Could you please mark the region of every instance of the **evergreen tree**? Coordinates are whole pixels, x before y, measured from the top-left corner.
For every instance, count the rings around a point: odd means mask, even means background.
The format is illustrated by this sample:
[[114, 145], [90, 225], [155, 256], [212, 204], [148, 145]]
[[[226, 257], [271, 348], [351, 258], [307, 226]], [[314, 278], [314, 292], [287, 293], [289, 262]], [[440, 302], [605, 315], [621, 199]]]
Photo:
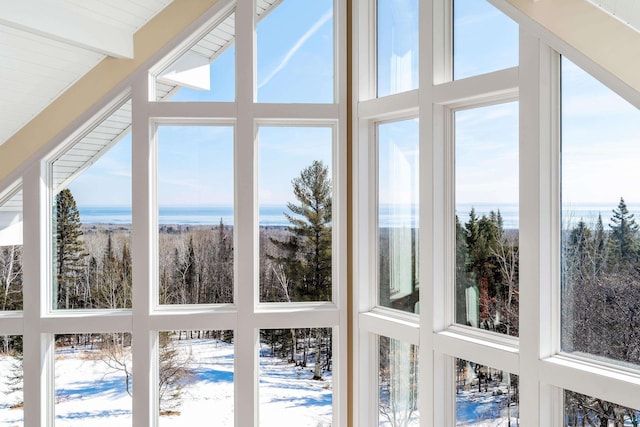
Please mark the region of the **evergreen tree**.
[[570, 248], [574, 262], [578, 263], [582, 265], [587, 262], [591, 255], [592, 249], [592, 244], [591, 231], [583, 220], [580, 220], [576, 226], [571, 232], [570, 237]]
[[83, 265], [83, 260], [86, 255], [84, 252], [81, 238], [82, 234], [80, 217], [74, 197], [69, 189], [63, 189], [56, 197], [56, 204], [55, 227], [56, 231], [55, 254], [57, 293], [57, 308], [83, 308], [83, 302], [77, 299], [77, 290]]
[[215, 241], [215, 247], [212, 253], [214, 257], [211, 264], [213, 268], [212, 277], [212, 282], [209, 286], [207, 300], [208, 303], [233, 303], [233, 249], [232, 236], [228, 235], [222, 220], [222, 218], [217, 228], [217, 238]]
[[593, 244], [595, 252], [595, 269], [594, 273], [598, 275], [602, 273], [606, 265], [607, 240], [607, 236], [605, 232], [601, 214], [599, 213], [595, 228], [593, 235]]
[[131, 308], [132, 304], [132, 259], [130, 250], [126, 242], [124, 242], [122, 250], [120, 270], [120, 281], [123, 293], [122, 304], [123, 308]]
[[469, 260], [465, 229], [461, 224], [456, 214], [456, 315], [456, 322], [460, 324], [467, 324], [466, 303], [466, 289], [474, 285], [472, 275], [467, 267]]
[[465, 225], [467, 246], [469, 257], [468, 271], [473, 273], [478, 283], [480, 320], [484, 327], [492, 328], [492, 325], [484, 323], [492, 323], [493, 312], [491, 299], [496, 295], [495, 285], [499, 275], [498, 263], [494, 256], [498, 252], [499, 241], [502, 231], [501, 225], [502, 219], [500, 215], [491, 212], [489, 217], [483, 215], [479, 220], [472, 208], [469, 220]]
[[325, 301], [331, 299], [331, 225], [332, 213], [331, 184], [328, 168], [320, 161], [314, 161], [311, 165], [302, 170], [299, 177], [292, 179], [293, 191], [298, 203], [288, 203], [288, 207], [291, 213], [284, 213], [291, 225], [289, 229], [290, 235], [286, 241], [271, 239], [272, 243], [281, 250], [279, 255], [269, 255], [271, 259], [284, 266], [284, 272], [293, 285], [292, 293], [294, 301]]
[[195, 253], [193, 239], [193, 235], [191, 235], [189, 239], [188, 247], [185, 261], [184, 262], [183, 285], [185, 290], [187, 303], [199, 303], [197, 271]]
[[611, 230], [609, 241], [609, 258], [611, 262], [611, 266], [620, 266], [623, 264], [628, 265], [638, 259], [639, 246], [638, 239], [638, 231], [639, 227], [635, 220], [634, 215], [629, 212], [623, 198], [621, 198], [617, 208], [613, 210], [610, 226]]

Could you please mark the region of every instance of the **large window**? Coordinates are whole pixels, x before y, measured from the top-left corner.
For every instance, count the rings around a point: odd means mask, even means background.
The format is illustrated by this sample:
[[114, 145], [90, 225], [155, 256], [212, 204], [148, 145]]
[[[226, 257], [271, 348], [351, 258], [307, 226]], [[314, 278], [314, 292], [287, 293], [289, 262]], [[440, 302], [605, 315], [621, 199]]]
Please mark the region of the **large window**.
[[229, 426], [280, 425], [285, 418], [300, 426], [347, 425], [346, 298], [346, 88], [346, 1], [309, 2], [297, 0], [244, 2], [221, 0], [204, 15], [191, 35], [183, 35], [161, 51], [152, 67], [136, 71], [121, 92], [87, 112], [78, 128], [60, 135], [21, 180], [0, 196], [0, 425], [54, 426], [117, 425], [143, 426], [214, 425]]
[[22, 191], [17, 188], [0, 197], [0, 290], [1, 294], [0, 305], [0, 312], [19, 310], [23, 309], [23, 285], [22, 262], [23, 224]]
[[50, 165], [52, 197], [51, 219], [52, 251], [52, 281], [51, 308], [59, 310], [84, 309], [114, 309], [131, 308], [132, 291], [131, 254], [132, 209], [131, 194], [131, 101], [127, 100], [70, 147], [54, 157]]
[[455, 319], [457, 323], [514, 336], [518, 336], [518, 247], [519, 231], [518, 185], [518, 103], [507, 103], [456, 111], [454, 120], [455, 146], [456, 273], [455, 277], [456, 289]]
[[453, 4], [453, 75], [455, 80], [479, 75], [518, 65], [518, 25], [486, 0], [452, 0]]
[[[640, 229], [638, 195], [638, 123], [637, 92], [625, 97], [624, 85], [567, 44], [557, 43], [542, 29], [520, 21], [522, 10], [509, 2], [476, 0], [437, 0], [430, 2], [356, 1], [353, 91], [355, 103], [353, 182], [354, 312], [355, 425], [393, 426], [636, 425], [639, 369], [638, 270]], [[565, 57], [574, 57], [583, 70]]]
[[377, 125], [378, 147], [378, 227], [379, 289], [378, 302], [382, 306], [410, 312], [419, 312], [418, 246], [418, 121], [413, 119], [383, 123]]
[[234, 299], [234, 259], [233, 255], [234, 195], [234, 174], [233, 167], [234, 129], [230, 126], [164, 126], [158, 126], [157, 135], [158, 173], [157, 177], [158, 197], [158, 256], [159, 304], [209, 304], [232, 303]]
[[637, 216], [640, 205], [640, 192], [635, 184], [640, 177], [640, 173], [635, 165], [640, 161], [640, 150], [636, 143], [640, 130], [640, 111], [631, 105], [563, 56], [562, 64], [562, 254], [562, 350], [601, 360], [605, 359], [636, 366], [640, 365], [640, 319], [637, 314], [640, 291], [640, 234]]
[[418, 24], [419, 2], [415, 0], [378, 0], [376, 13], [377, 19], [377, 49], [376, 53], [377, 67], [377, 95], [381, 97], [411, 90], [418, 88]]

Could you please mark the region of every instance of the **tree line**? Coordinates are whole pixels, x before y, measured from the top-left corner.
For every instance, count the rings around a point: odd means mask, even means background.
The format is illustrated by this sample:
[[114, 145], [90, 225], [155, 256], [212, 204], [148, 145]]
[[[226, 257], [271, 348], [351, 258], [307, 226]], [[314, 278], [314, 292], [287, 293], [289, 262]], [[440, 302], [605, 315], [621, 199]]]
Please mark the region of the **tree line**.
[[456, 301], [455, 314], [457, 323], [477, 327], [512, 336], [518, 336], [519, 292], [519, 235], [517, 229], [505, 229], [500, 211], [492, 211], [487, 215], [478, 216], [472, 207], [468, 219], [463, 225], [456, 215]]
[[[600, 214], [592, 227], [581, 218], [574, 226], [563, 232], [561, 299], [562, 308], [561, 335], [562, 350], [585, 354], [605, 360], [612, 360], [637, 367], [640, 363], [640, 239], [639, 226], [622, 197], [616, 208], [612, 210], [612, 216], [606, 230]], [[622, 426], [627, 422], [638, 427], [638, 408], [630, 409], [598, 399], [567, 391], [565, 395], [566, 409], [571, 426], [585, 425], [590, 426]]]
[[[328, 167], [319, 161], [315, 161], [291, 181], [296, 202], [288, 203], [289, 212], [284, 213], [291, 226], [283, 228], [260, 228], [260, 302], [286, 302], [327, 301], [332, 299], [331, 256], [331, 183]], [[73, 194], [68, 188], [56, 194], [54, 221], [54, 309], [131, 309], [132, 271], [130, 227], [101, 224], [83, 226]], [[160, 304], [210, 304], [233, 303], [234, 297], [233, 228], [221, 222], [216, 226], [162, 225], [159, 230], [158, 276]], [[261, 330], [262, 341], [270, 345], [273, 355], [279, 355], [301, 367], [314, 362], [313, 378], [322, 380], [322, 372], [332, 368], [332, 334], [330, 328], [303, 328], [286, 330]], [[110, 368], [122, 371], [126, 379], [126, 389], [130, 391], [130, 372], [128, 363], [130, 340], [129, 334], [74, 334], [55, 337], [61, 345], [85, 345], [96, 348]], [[174, 336], [160, 334], [160, 397], [178, 398], [180, 389], [189, 372], [171, 344], [171, 339], [182, 339], [183, 333], [177, 330]], [[0, 271], [2, 276], [3, 310], [18, 310], [22, 308], [22, 272], [20, 247], [1, 248]], [[191, 331], [184, 334], [185, 338], [212, 336], [228, 341], [233, 339], [232, 335], [218, 331]], [[21, 337], [4, 338], [4, 353], [12, 351], [21, 358]], [[161, 408], [165, 407], [167, 402], [160, 400]]]

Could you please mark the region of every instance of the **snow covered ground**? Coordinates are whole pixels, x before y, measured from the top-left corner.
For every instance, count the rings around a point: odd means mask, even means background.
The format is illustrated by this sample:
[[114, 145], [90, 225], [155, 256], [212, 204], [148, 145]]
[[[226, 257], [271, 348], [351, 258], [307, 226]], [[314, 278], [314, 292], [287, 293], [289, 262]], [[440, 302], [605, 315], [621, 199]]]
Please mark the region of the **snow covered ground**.
[[[96, 354], [96, 349], [61, 347], [56, 350], [55, 373], [55, 407], [56, 427], [96, 427], [131, 426], [131, 398], [127, 392], [123, 373], [109, 368]], [[211, 338], [175, 341], [182, 357], [189, 357], [188, 366], [193, 374], [182, 389], [182, 403], [174, 408], [176, 413], [159, 417], [161, 427], [198, 426], [210, 425], [233, 426], [234, 414], [234, 346]], [[322, 381], [313, 381], [313, 363], [302, 369], [271, 355], [268, 347], [261, 350], [259, 374], [259, 412], [260, 426], [273, 427], [288, 425], [299, 427], [327, 427], [332, 425], [332, 373], [324, 372]], [[466, 390], [457, 395], [457, 425], [472, 427], [508, 427], [505, 396]], [[0, 427], [22, 426], [23, 410], [9, 408], [22, 400], [20, 392], [9, 393], [5, 379], [15, 359], [0, 355]], [[511, 405], [511, 426], [517, 426], [517, 406]], [[411, 425], [417, 425], [418, 413], [413, 413]], [[380, 425], [389, 426], [381, 415]]]
[[[56, 349], [55, 374], [55, 387], [56, 393], [55, 414], [57, 427], [107, 427], [131, 425], [131, 398], [126, 390], [124, 374], [109, 368], [92, 350], [66, 347]], [[182, 390], [182, 402], [173, 415], [160, 416], [160, 427], [167, 427], [212, 425], [221, 426], [233, 426], [234, 414], [234, 367], [233, 346], [217, 340], [196, 339], [177, 341], [183, 355], [190, 355], [191, 361], [188, 366], [194, 373]], [[259, 412], [261, 426], [282, 426], [283, 416], [289, 425], [316, 427], [330, 426], [332, 414], [332, 385], [330, 373], [324, 373], [322, 382], [313, 380], [313, 364], [304, 368], [296, 367], [277, 358], [265, 356], [260, 358]], [[22, 400], [20, 392], [9, 393], [4, 378], [14, 360], [9, 357], [0, 355], [0, 427], [22, 426], [23, 412], [21, 408], [15, 409], [9, 408]]]
[[506, 386], [500, 389], [505, 394], [493, 394], [496, 390], [478, 393], [475, 387], [473, 389], [465, 390], [456, 395], [456, 425], [468, 427], [515, 427], [519, 425], [518, 420], [518, 404], [512, 402], [507, 409], [506, 392]]

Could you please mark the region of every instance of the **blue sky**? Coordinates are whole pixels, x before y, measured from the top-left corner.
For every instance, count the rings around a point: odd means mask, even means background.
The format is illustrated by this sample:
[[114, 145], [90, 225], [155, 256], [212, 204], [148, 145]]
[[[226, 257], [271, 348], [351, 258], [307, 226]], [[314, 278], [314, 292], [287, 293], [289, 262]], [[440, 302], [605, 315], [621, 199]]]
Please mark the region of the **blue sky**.
[[[622, 195], [630, 203], [640, 203], [640, 167], [640, 117], [637, 110], [568, 61], [563, 61], [563, 202], [568, 203], [610, 203], [614, 206]], [[259, 23], [257, 33], [257, 94], [259, 102], [333, 102], [333, 22], [331, 1], [286, 0]], [[456, 203], [515, 203], [518, 199], [518, 103], [502, 104], [456, 112]], [[228, 126], [166, 127], [160, 131], [159, 182], [159, 201], [165, 205], [230, 204], [233, 199], [233, 128]], [[455, 0], [454, 66], [456, 79], [518, 65], [518, 29], [515, 23], [483, 0]], [[332, 132], [330, 128], [310, 127], [263, 127], [258, 131], [259, 203], [280, 204], [292, 200], [291, 179], [316, 158], [330, 165]], [[379, 30], [379, 92], [384, 94], [417, 86], [417, 43], [416, 24], [418, 0], [380, 0]], [[131, 205], [131, 142], [129, 136], [113, 148], [71, 185], [79, 205]], [[235, 95], [235, 49], [231, 47], [211, 64], [211, 92], [183, 89], [172, 100], [234, 101]], [[405, 151], [417, 140], [418, 128], [414, 120], [389, 126], [393, 131], [384, 137]], [[382, 182], [380, 201], [389, 199], [388, 190]], [[417, 156], [410, 148], [410, 164]], [[383, 164], [381, 171], [382, 181], [387, 172]]]
[[[259, 102], [299, 102], [330, 103], [334, 102], [333, 24], [332, 1], [287, 0], [259, 22], [257, 30], [257, 94]], [[158, 185], [159, 204], [174, 205], [200, 205], [231, 204], [233, 200], [233, 128], [224, 126], [163, 126], [159, 128]], [[258, 134], [259, 179], [259, 202], [267, 204], [283, 204], [294, 199], [291, 192], [291, 180], [316, 159], [331, 167], [333, 133], [330, 127], [268, 127], [259, 127]], [[131, 140], [130, 135], [114, 147], [70, 185], [79, 206], [112, 205], [131, 206]], [[231, 46], [211, 64], [211, 91], [199, 91], [185, 88], [178, 92], [170, 101], [233, 101], [235, 97], [235, 47]], [[95, 192], [96, 187], [106, 191]]]

